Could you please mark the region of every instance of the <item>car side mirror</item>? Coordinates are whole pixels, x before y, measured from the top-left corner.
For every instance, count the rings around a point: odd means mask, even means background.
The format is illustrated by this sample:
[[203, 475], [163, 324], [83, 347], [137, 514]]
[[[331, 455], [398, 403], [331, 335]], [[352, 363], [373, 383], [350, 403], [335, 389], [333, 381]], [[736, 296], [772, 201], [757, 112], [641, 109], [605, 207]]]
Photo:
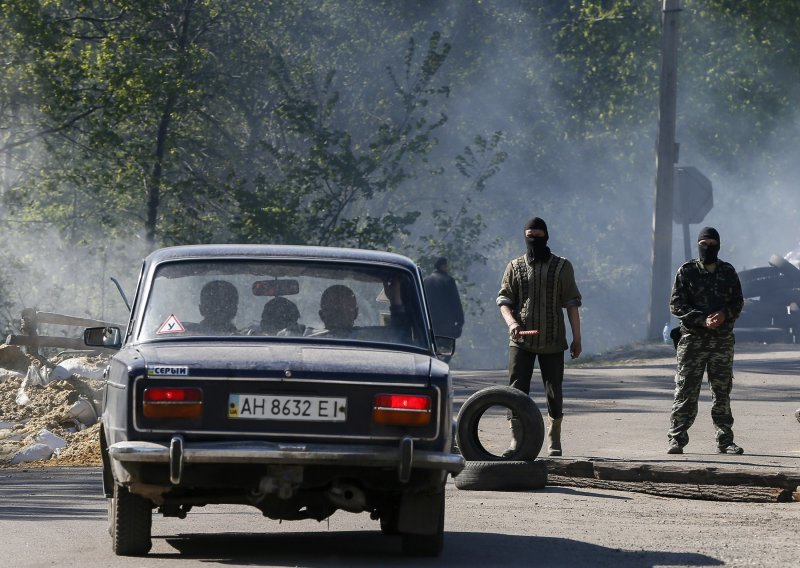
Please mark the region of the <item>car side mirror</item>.
[[455, 351], [455, 339], [451, 337], [441, 336], [435, 336], [435, 343], [436, 347], [435, 351], [437, 356], [448, 357], [452, 356]]
[[102, 347], [112, 349], [119, 349], [121, 346], [121, 330], [117, 327], [91, 327], [84, 330], [84, 342], [87, 346], [98, 347]]

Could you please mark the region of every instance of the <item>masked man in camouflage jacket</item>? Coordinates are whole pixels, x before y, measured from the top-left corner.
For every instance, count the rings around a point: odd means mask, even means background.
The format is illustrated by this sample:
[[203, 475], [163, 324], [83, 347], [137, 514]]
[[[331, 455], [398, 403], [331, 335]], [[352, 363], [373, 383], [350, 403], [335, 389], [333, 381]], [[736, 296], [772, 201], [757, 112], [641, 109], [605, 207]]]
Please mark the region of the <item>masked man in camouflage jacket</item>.
[[[577, 358], [582, 351], [579, 311], [581, 296], [576, 284], [573, 267], [569, 260], [552, 254], [547, 244], [549, 236], [546, 224], [542, 219], [536, 217], [528, 221], [524, 228], [527, 253], [510, 261], [505, 270], [496, 302], [509, 329], [509, 385], [529, 394], [534, 364], [538, 357], [548, 408], [548, 438], [549, 456], [562, 455], [560, 434], [563, 415], [562, 383], [564, 372], [564, 351], [568, 348], [563, 313], [566, 309], [572, 333], [571, 358]], [[510, 417], [512, 436], [511, 446], [504, 453], [505, 457], [512, 456], [522, 435], [522, 427], [517, 418]], [[525, 330], [539, 332], [535, 335], [520, 335]]]
[[698, 235], [699, 258], [684, 263], [677, 271], [670, 301], [671, 313], [681, 321], [681, 335], [677, 348], [677, 361], [676, 384], [671, 416], [668, 453], [680, 454], [689, 441], [688, 431], [695, 419], [698, 411], [698, 401], [703, 375], [707, 371], [713, 401], [711, 415], [715, 428], [718, 453], [743, 454], [743, 449], [735, 444], [732, 426], [734, 421], [730, 406], [734, 345], [733, 326], [743, 307], [743, 296], [737, 272], [731, 264], [718, 259], [720, 240], [717, 230], [712, 227], [704, 227]]

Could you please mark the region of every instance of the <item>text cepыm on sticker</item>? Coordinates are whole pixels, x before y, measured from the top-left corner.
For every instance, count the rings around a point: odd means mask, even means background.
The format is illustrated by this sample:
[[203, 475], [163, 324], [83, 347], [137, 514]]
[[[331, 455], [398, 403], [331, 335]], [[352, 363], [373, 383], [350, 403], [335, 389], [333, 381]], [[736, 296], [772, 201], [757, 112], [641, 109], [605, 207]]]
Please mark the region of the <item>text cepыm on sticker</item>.
[[187, 366], [152, 366], [148, 368], [148, 375], [153, 376], [188, 376], [189, 371]]

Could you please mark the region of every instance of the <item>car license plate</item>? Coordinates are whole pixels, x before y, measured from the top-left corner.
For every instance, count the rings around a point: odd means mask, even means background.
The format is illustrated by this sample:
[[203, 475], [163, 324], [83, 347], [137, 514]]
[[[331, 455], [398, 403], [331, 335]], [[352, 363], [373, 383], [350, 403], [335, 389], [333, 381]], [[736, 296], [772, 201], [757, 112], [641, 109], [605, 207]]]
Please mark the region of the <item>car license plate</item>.
[[233, 418], [299, 421], [342, 422], [346, 420], [347, 398], [243, 394], [229, 394], [228, 417]]

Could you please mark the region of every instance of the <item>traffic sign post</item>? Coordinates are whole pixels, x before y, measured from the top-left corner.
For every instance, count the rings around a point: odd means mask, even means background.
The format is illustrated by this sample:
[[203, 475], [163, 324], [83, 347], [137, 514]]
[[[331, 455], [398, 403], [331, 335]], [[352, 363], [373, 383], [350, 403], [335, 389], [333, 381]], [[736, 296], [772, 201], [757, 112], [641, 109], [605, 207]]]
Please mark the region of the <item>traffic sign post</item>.
[[675, 167], [674, 171], [673, 218], [674, 222], [683, 226], [685, 261], [692, 258], [690, 242], [689, 225], [701, 223], [713, 206], [713, 190], [711, 181], [696, 168], [691, 166]]

